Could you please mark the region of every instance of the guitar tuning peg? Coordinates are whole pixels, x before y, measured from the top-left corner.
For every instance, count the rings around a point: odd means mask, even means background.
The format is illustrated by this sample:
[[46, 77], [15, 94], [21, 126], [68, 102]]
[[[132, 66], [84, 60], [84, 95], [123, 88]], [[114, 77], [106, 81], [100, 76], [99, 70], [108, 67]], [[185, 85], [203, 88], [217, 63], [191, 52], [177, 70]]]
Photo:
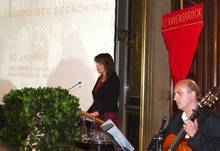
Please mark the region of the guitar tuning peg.
[[215, 104], [215, 101], [214, 100], [210, 101], [213, 103], [211, 104]]

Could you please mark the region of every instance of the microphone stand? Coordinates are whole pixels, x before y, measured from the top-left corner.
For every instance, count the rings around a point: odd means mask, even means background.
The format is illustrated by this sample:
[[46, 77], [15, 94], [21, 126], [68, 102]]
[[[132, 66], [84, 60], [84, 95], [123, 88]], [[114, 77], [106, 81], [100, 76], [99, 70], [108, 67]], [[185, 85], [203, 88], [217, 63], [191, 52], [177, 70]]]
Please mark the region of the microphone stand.
[[154, 135], [150, 144], [148, 147], [148, 151], [163, 151], [163, 145], [164, 137], [163, 139], [164, 126], [166, 122], [167, 118], [165, 115], [162, 119], [161, 127], [160, 128], [158, 134]]
[[157, 134], [156, 145], [156, 151], [163, 151], [163, 138], [164, 140], [163, 136], [163, 132], [159, 131], [158, 136]]
[[164, 137], [163, 139], [164, 126], [166, 122], [167, 118], [165, 115], [162, 119], [161, 127], [160, 127], [157, 139], [157, 141], [156, 145], [157, 151], [163, 151], [163, 145]]

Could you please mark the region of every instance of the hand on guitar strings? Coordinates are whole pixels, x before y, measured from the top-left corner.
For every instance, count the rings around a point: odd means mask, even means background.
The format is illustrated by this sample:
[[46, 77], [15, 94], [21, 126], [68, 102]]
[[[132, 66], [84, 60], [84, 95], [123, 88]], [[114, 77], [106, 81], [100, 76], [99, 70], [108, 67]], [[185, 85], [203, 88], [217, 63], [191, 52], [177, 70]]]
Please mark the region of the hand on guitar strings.
[[185, 120], [183, 126], [184, 129], [189, 137], [193, 137], [197, 131], [198, 129], [198, 124], [196, 119], [194, 122], [190, 120]]

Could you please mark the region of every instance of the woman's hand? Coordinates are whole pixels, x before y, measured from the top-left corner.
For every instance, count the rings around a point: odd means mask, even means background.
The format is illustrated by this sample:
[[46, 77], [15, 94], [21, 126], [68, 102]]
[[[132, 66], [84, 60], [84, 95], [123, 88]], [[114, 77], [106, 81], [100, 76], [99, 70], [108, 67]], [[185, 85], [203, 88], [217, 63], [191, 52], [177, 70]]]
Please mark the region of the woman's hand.
[[93, 111], [95, 112], [89, 113], [90, 115], [95, 117], [99, 116], [99, 112], [97, 111]]

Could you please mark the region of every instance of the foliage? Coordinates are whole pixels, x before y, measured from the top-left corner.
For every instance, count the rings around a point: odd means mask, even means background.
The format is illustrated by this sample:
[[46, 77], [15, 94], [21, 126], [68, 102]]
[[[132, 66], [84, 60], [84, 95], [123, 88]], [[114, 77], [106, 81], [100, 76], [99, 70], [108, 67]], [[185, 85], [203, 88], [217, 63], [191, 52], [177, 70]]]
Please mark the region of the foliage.
[[5, 105], [3, 109], [5, 117], [5, 127], [0, 130], [0, 136], [1, 140], [5, 142], [9, 146], [11, 150], [16, 150], [23, 151], [25, 150], [30, 151], [34, 148], [38, 151], [67, 151], [76, 150], [73, 143], [79, 136], [79, 124], [80, 120], [79, 99], [74, 96], [70, 95], [68, 91], [59, 87], [57, 88], [41, 87], [39, 88], [24, 88], [20, 90], [12, 90], [8, 94], [4, 96], [3, 100]]

